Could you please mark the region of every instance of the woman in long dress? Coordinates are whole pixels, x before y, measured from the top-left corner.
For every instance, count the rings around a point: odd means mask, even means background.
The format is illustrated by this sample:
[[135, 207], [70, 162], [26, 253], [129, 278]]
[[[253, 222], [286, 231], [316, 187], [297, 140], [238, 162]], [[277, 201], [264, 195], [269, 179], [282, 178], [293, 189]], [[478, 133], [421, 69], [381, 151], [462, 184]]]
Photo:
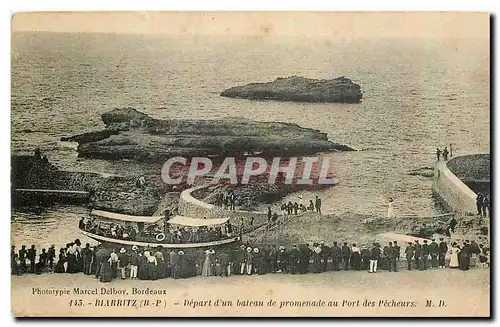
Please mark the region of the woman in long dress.
[[315, 273], [319, 273], [322, 271], [321, 266], [321, 248], [318, 243], [314, 243], [313, 245], [312, 260], [313, 258], [312, 272]]
[[213, 274], [213, 260], [215, 253], [216, 252], [212, 249], [210, 249], [205, 251], [205, 258], [202, 269], [202, 276], [206, 277], [214, 275]]
[[144, 254], [147, 260], [146, 271], [146, 275], [148, 280], [156, 280], [158, 279], [157, 268], [157, 261], [155, 256], [151, 255], [150, 251], [145, 251]]
[[388, 218], [395, 218], [395, 214], [393, 204], [393, 199], [391, 198], [389, 199], [388, 210]]
[[470, 259], [471, 257], [470, 248], [465, 242], [459, 254], [459, 269], [463, 271], [465, 271], [469, 270], [470, 266]]
[[452, 268], [457, 268], [459, 265], [458, 254], [460, 253], [460, 249], [458, 248], [457, 243], [454, 242], [449, 252], [450, 254], [450, 260], [449, 267]]
[[112, 264], [113, 260], [111, 256], [108, 259], [101, 264], [100, 277], [100, 281], [103, 282], [111, 282], [113, 279], [112, 268]]
[[66, 259], [65, 249], [63, 248], [61, 248], [59, 252], [58, 261], [55, 267], [54, 272], [57, 273], [65, 273], [66, 271], [65, 267]]
[[146, 257], [142, 251], [139, 254], [139, 263], [137, 275], [138, 279], [143, 280], [147, 280], [148, 276], [147, 275], [147, 264], [148, 262]]

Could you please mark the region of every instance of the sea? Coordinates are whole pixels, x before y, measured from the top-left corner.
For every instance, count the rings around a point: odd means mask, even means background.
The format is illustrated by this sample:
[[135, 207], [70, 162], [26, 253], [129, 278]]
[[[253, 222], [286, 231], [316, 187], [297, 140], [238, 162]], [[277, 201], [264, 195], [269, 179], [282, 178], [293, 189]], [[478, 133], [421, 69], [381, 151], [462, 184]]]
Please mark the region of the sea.
[[[388, 199], [393, 198], [396, 215], [432, 215], [444, 212], [431, 195], [432, 178], [409, 174], [412, 170], [434, 166], [436, 147], [453, 146], [453, 155], [490, 152], [490, 51], [488, 38], [466, 39], [415, 38], [337, 39], [333, 37], [269, 36], [146, 35], [27, 32], [15, 32], [12, 39], [11, 153], [27, 153], [37, 148], [60, 168], [123, 174], [139, 174], [141, 169], [140, 163], [82, 159], [77, 157], [75, 145], [59, 141], [61, 137], [102, 129], [101, 114], [114, 108], [132, 107], [156, 118], [209, 119], [240, 117], [263, 121], [291, 122], [326, 133], [331, 141], [348, 145], [360, 151], [329, 153], [331, 168], [338, 185], [324, 190], [289, 195], [287, 199], [296, 200], [300, 195], [305, 202], [317, 195], [323, 199], [323, 213], [345, 215], [353, 214], [386, 215]], [[246, 100], [219, 97], [220, 92], [229, 87], [295, 75], [323, 79], [345, 76], [362, 86], [363, 98], [359, 104], [328, 104]], [[85, 208], [74, 206], [55, 206], [37, 216], [16, 210], [12, 211], [12, 240], [14, 244], [62, 245], [77, 238], [77, 220], [88, 213]]]

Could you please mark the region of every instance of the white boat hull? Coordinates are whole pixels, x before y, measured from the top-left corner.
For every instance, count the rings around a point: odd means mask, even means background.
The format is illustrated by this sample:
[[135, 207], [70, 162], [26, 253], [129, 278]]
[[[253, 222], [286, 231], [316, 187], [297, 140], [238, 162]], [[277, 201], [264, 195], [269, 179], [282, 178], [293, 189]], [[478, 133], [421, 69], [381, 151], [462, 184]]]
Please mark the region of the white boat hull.
[[214, 247], [232, 243], [236, 242], [241, 239], [237, 236], [222, 240], [209, 242], [189, 243], [185, 243], [173, 244], [157, 242], [146, 242], [127, 240], [117, 239], [99, 235], [86, 231], [80, 230], [82, 234], [93, 239], [98, 241], [102, 243], [109, 243], [124, 246], [152, 247], [153, 248], [161, 245], [164, 248], [173, 248], [178, 249], [193, 248], [197, 248]]

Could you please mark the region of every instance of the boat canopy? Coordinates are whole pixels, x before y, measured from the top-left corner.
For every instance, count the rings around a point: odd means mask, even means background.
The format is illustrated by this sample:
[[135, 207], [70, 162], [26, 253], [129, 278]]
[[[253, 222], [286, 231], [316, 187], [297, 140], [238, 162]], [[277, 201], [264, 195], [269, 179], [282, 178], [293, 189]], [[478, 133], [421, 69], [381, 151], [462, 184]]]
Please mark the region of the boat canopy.
[[181, 225], [185, 226], [198, 227], [205, 226], [220, 225], [226, 223], [229, 219], [230, 218], [210, 219], [202, 219], [183, 216], [182, 216], [177, 215], [173, 217], [167, 222], [170, 224]]
[[163, 217], [165, 216], [133, 216], [110, 212], [98, 210], [92, 210], [91, 215], [99, 216], [100, 217], [115, 220], [133, 222], [142, 223], [146, 223], [150, 224], [155, 223], [160, 220], [165, 218]]

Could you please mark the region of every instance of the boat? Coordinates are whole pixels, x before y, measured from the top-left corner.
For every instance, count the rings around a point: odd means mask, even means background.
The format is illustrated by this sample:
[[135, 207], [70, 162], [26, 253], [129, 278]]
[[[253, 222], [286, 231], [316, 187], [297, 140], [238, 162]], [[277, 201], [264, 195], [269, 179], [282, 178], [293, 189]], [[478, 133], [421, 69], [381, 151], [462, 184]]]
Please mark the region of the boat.
[[[228, 226], [229, 218], [211, 219], [202, 219], [178, 215], [172, 216], [134, 216], [98, 210], [92, 210], [90, 213], [90, 222], [87, 224], [80, 222], [79, 229], [82, 234], [99, 242], [116, 246], [130, 247], [134, 246], [141, 247], [157, 247], [181, 249], [198, 249], [225, 246], [240, 241], [240, 236], [227, 234], [221, 238], [214, 240], [205, 240], [197, 242], [172, 242], [172, 237], [168, 238], [164, 231], [158, 227], [166, 221], [171, 227], [204, 228]], [[119, 225], [139, 231], [136, 235], [132, 235], [124, 234], [120, 237], [110, 232], [110, 227]], [[94, 229], [90, 224], [100, 226]]]

